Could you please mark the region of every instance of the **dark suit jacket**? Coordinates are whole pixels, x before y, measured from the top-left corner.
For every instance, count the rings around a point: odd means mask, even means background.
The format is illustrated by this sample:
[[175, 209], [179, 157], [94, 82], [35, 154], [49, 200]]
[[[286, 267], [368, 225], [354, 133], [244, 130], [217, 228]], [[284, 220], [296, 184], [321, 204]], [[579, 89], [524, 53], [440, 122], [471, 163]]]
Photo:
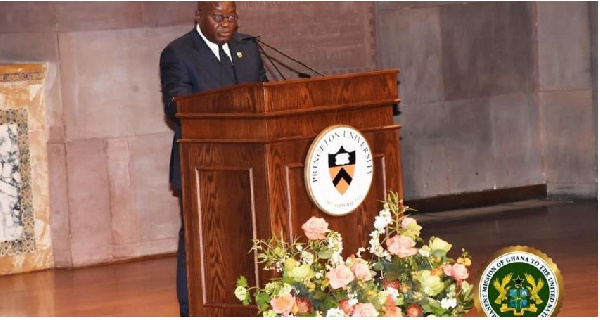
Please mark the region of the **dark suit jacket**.
[[[219, 61], [195, 29], [170, 43], [162, 52], [160, 60], [161, 85], [162, 89], [165, 115], [174, 123], [175, 129], [171, 154], [169, 180], [174, 188], [181, 189], [181, 170], [179, 146], [176, 140], [181, 138], [181, 130], [180, 121], [175, 116], [177, 109], [173, 98], [193, 93], [202, 92], [218, 88], [222, 86], [220, 78]], [[253, 40], [243, 40], [247, 35], [236, 33], [228, 43], [237, 77], [238, 83], [255, 82], [268, 82], [257, 45]], [[240, 59], [238, 52], [242, 53]]]

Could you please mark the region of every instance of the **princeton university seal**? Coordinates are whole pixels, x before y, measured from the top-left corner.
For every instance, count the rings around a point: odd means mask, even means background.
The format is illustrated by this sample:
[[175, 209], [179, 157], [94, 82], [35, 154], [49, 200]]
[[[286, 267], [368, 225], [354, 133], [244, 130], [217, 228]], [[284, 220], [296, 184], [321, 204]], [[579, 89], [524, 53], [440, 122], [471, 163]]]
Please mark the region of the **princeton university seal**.
[[538, 316], [545, 317], [558, 315], [564, 293], [564, 286], [560, 272], [552, 260], [539, 250], [525, 246], [512, 246], [503, 249], [496, 253], [488, 264], [484, 267], [478, 287], [478, 292], [475, 298], [476, 306], [488, 316], [523, 316], [527, 317]]
[[357, 208], [365, 198], [370, 188], [373, 174], [373, 160], [371, 150], [364, 136], [357, 130], [349, 126], [341, 125], [327, 127], [316, 137], [311, 146], [305, 161], [305, 184], [310, 197], [321, 210], [331, 215], [338, 216], [348, 214]]

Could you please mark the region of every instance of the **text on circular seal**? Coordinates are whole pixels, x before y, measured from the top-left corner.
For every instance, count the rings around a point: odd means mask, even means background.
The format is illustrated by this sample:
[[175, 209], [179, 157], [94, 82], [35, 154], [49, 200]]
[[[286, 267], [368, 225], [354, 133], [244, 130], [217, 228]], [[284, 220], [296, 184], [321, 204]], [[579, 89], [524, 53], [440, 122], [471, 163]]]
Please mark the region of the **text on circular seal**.
[[370, 188], [373, 175], [373, 159], [371, 150], [368, 143], [363, 135], [353, 127], [344, 125], [337, 125], [326, 128], [316, 137], [311, 146], [305, 161], [305, 184], [309, 195], [314, 203], [325, 213], [336, 216], [348, 214], [357, 208], [365, 198]]
[[534, 317], [538, 316], [543, 317], [554, 316], [558, 314], [564, 294], [564, 286], [560, 272], [550, 258], [539, 250], [525, 246], [511, 246], [498, 251], [484, 268], [479, 283], [477, 293], [475, 297], [476, 307], [488, 316]]

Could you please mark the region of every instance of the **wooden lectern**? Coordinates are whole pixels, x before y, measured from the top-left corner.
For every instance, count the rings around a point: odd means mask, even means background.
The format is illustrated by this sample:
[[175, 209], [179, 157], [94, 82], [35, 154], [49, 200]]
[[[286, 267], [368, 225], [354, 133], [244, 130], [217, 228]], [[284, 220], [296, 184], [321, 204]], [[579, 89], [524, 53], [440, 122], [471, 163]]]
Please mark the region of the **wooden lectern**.
[[[273, 234], [283, 234], [289, 240], [303, 235], [301, 225], [312, 216], [325, 218], [329, 223], [329, 228], [340, 232], [344, 238], [344, 258], [368, 244], [368, 234], [373, 228], [373, 222], [388, 191], [402, 192], [399, 125], [393, 125], [392, 105], [399, 102], [397, 90], [397, 70], [382, 71], [265, 83], [250, 83], [177, 98], [178, 112], [182, 127], [181, 152], [183, 205], [186, 239], [190, 311], [191, 316], [256, 316], [256, 308], [244, 307], [233, 294], [238, 276], [244, 275], [251, 286], [264, 283], [273, 275], [264, 271], [250, 251], [252, 238], [268, 238]], [[304, 163], [309, 148], [314, 138], [325, 128], [337, 124], [349, 125], [361, 131], [370, 145], [375, 163], [372, 184], [367, 197], [357, 210], [345, 216], [335, 217], [324, 214], [312, 202], [304, 185]]]

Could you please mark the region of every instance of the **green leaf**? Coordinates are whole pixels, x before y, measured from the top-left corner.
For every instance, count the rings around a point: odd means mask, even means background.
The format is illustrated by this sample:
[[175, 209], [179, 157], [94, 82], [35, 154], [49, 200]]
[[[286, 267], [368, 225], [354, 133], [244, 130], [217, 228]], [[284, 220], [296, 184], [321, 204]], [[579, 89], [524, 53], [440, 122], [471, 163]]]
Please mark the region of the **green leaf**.
[[244, 276], [240, 276], [237, 280], [237, 286], [247, 287], [248, 286], [246, 278]]
[[376, 271], [382, 271], [384, 268], [383, 264], [379, 262], [378, 262], [374, 264], [373, 265], [373, 269]]
[[323, 259], [330, 259], [332, 257], [333, 251], [334, 250], [328, 249], [320, 251], [317, 254], [318, 258]]
[[265, 292], [261, 291], [256, 294], [256, 301], [258, 305], [262, 305], [267, 304], [270, 300], [270, 296]]

